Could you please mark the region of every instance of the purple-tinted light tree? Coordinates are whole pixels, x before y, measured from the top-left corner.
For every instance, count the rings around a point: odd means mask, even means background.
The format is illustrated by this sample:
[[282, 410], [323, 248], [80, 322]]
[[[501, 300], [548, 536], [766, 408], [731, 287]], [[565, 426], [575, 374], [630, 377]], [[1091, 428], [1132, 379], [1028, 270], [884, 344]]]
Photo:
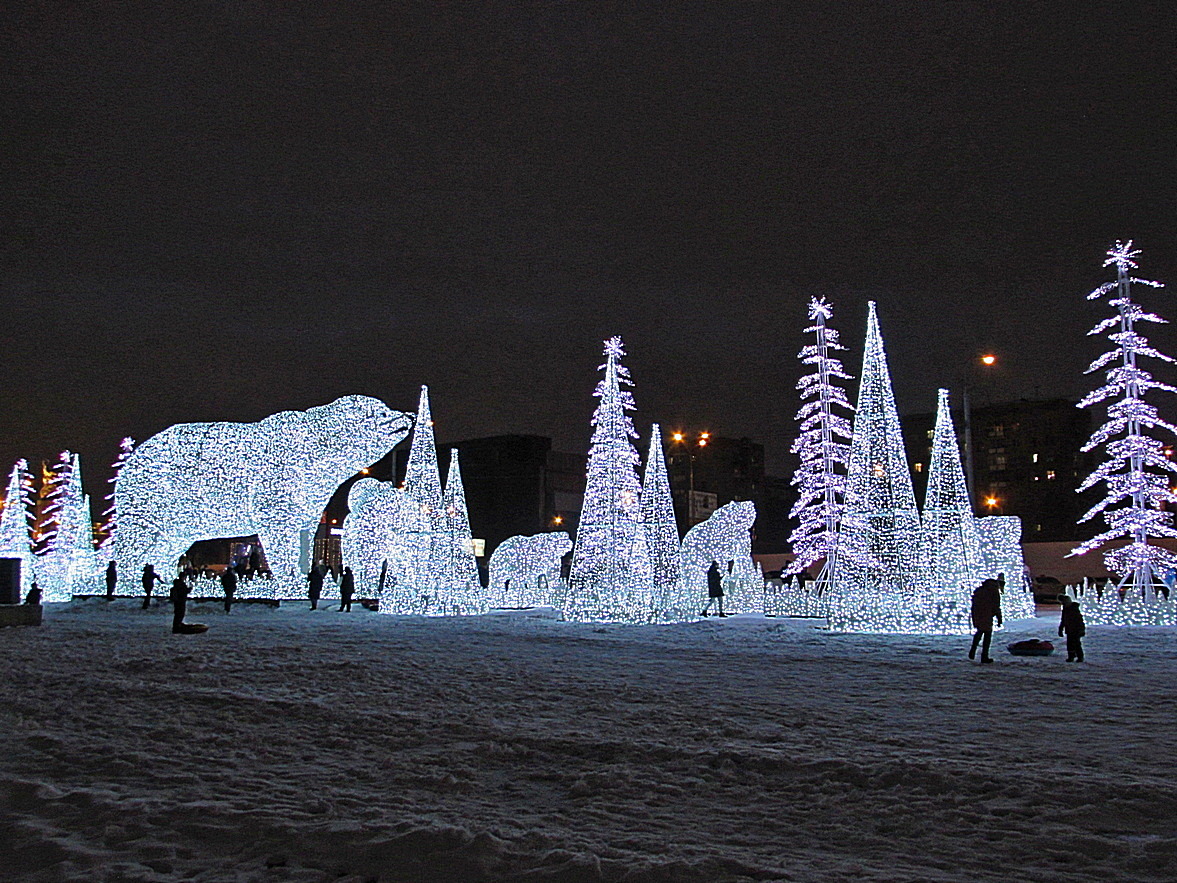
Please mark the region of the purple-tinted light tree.
[[839, 409], [850, 413], [854, 410], [845, 392], [835, 381], [852, 379], [833, 352], [846, 350], [840, 343], [838, 332], [826, 324], [832, 316], [832, 308], [824, 298], [810, 300], [808, 316], [813, 324], [804, 330], [815, 335], [815, 342], [800, 349], [799, 360], [813, 370], [797, 382], [802, 404], [796, 416], [800, 432], [791, 449], [800, 459], [800, 464], [790, 482], [797, 488], [798, 498], [790, 514], [800, 522], [789, 538], [795, 557], [788, 567], [788, 573], [798, 573], [825, 558], [819, 582], [831, 573], [846, 484], [846, 474], [852, 428], [849, 420]]
[[619, 361], [625, 353], [620, 336], [605, 341], [605, 374], [593, 394], [601, 400], [591, 420], [595, 427], [590, 447], [585, 497], [574, 548], [564, 613], [565, 618], [576, 621], [650, 622], [658, 613], [649, 551], [642, 514], [641, 489], [636, 470], [640, 458], [631, 440], [637, 438], [629, 412], [636, 408], [632, 394], [622, 386], [633, 386], [628, 370]]
[[1137, 363], [1142, 356], [1172, 363], [1176, 360], [1154, 349], [1136, 327], [1138, 322], [1167, 323], [1161, 316], [1145, 311], [1132, 300], [1132, 284], [1162, 288], [1162, 283], [1131, 277], [1139, 251], [1132, 249], [1132, 240], [1111, 247], [1103, 266], [1115, 266], [1117, 279], [1099, 286], [1087, 296], [1090, 301], [1112, 294], [1108, 302], [1118, 312], [1097, 324], [1088, 335], [1106, 334], [1116, 346], [1092, 362], [1086, 374], [1106, 369], [1106, 383], [1086, 396], [1077, 406], [1086, 408], [1109, 400], [1106, 422], [1096, 430], [1082, 450], [1086, 452], [1104, 445], [1108, 458], [1079, 487], [1080, 492], [1103, 482], [1106, 486], [1105, 497], [1080, 518], [1081, 524], [1102, 513], [1108, 529], [1077, 547], [1071, 554], [1080, 555], [1094, 550], [1110, 540], [1129, 538], [1130, 544], [1104, 554], [1105, 565], [1120, 577], [1120, 587], [1143, 595], [1148, 587], [1159, 590], [1163, 576], [1177, 564], [1177, 556], [1148, 541], [1150, 537], [1177, 537], [1170, 512], [1161, 510], [1162, 503], [1177, 504], [1177, 495], [1170, 490], [1171, 474], [1177, 473], [1177, 466], [1166, 457], [1163, 443], [1145, 434], [1145, 430], [1161, 429], [1177, 435], [1177, 427], [1159, 417], [1157, 408], [1143, 399], [1152, 389], [1177, 393], [1176, 387], [1157, 381]]

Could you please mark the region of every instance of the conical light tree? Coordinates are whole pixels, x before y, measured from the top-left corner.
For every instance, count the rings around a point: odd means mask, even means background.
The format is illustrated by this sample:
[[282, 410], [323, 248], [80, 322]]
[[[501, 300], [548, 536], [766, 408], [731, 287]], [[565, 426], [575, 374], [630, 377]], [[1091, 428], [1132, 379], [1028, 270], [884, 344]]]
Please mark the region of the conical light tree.
[[1077, 547], [1071, 554], [1085, 554], [1111, 540], [1128, 537], [1131, 544], [1104, 554], [1106, 566], [1121, 577], [1120, 588], [1132, 587], [1142, 594], [1149, 585], [1156, 590], [1164, 573], [1177, 564], [1177, 556], [1149, 542], [1149, 537], [1177, 537], [1170, 512], [1161, 510], [1161, 505], [1177, 503], [1177, 495], [1170, 490], [1170, 474], [1177, 473], [1177, 466], [1165, 456], [1163, 443], [1145, 434], [1145, 430], [1161, 429], [1177, 435], [1177, 427], [1159, 417], [1157, 408], [1143, 399], [1152, 390], [1177, 392], [1175, 387], [1157, 381], [1137, 363], [1142, 356], [1172, 363], [1176, 360], [1155, 350], [1136, 328], [1137, 322], [1166, 323], [1166, 319], [1145, 311], [1132, 300], [1132, 283], [1159, 288], [1163, 284], [1130, 276], [1139, 254], [1130, 240], [1110, 248], [1103, 266], [1116, 268], [1117, 280], [1103, 284], [1087, 295], [1090, 301], [1110, 294], [1109, 303], [1118, 313], [1096, 325], [1088, 335], [1106, 334], [1116, 347], [1094, 360], [1085, 373], [1092, 373], [1106, 368], [1106, 383], [1085, 397], [1078, 406], [1084, 409], [1108, 400], [1107, 421], [1095, 431], [1082, 450], [1089, 451], [1104, 445], [1108, 458], [1080, 485], [1079, 492], [1104, 482], [1107, 495], [1080, 518], [1081, 523], [1103, 514], [1108, 529]]
[[57, 531], [53, 546], [45, 555], [37, 570], [45, 601], [69, 601], [75, 591], [84, 591], [94, 588], [91, 583], [98, 571], [95, 553], [89, 497], [83, 491], [79, 455], [73, 454], [68, 469], [62, 471], [60, 502], [56, 515]]
[[[956, 601], [960, 609], [968, 611], [967, 601], [981, 580], [996, 575], [986, 573], [979, 532], [969, 497], [957, 439], [950, 412], [948, 390], [939, 389], [938, 405], [922, 520], [922, 564], [933, 595], [945, 601]], [[959, 623], [966, 631], [969, 623], [965, 618]]]
[[[679, 578], [679, 550], [680, 544], [662, 443], [660, 425], [656, 423], [652, 425], [649, 453], [646, 462], [641, 495], [643, 520], [650, 557], [654, 589], [664, 597], [672, 590]], [[664, 607], [664, 600], [658, 603]]]
[[427, 386], [422, 386], [403, 486], [407, 504], [402, 507], [402, 536], [410, 548], [404, 558], [406, 570], [400, 577], [402, 588], [419, 592], [430, 591], [436, 586], [437, 576], [433, 571], [434, 547], [444, 530], [445, 520], [441, 482]]
[[846, 498], [838, 533], [837, 550], [829, 592], [829, 621], [832, 628], [851, 631], [904, 632], [921, 630], [911, 613], [922, 604], [918, 559], [920, 526], [886, 358], [874, 302], [870, 302], [862, 374], [848, 462]]
[[50, 553], [55, 546], [58, 534], [58, 518], [61, 510], [63, 489], [68, 480], [71, 463], [71, 453], [67, 450], [62, 452], [57, 462], [52, 464], [42, 462], [40, 484], [35, 501], [33, 534], [35, 553], [40, 556]]
[[120, 452], [111, 466], [113, 473], [109, 481], [110, 491], [105, 498], [107, 507], [102, 514], [102, 538], [99, 545], [100, 556], [104, 559], [109, 559], [113, 556], [114, 537], [117, 526], [117, 522], [115, 502], [115, 485], [123, 466], [134, 450], [135, 440], [130, 437], [124, 437], [120, 443]]
[[592, 421], [595, 427], [589, 454], [586, 491], [575, 543], [564, 613], [566, 619], [581, 621], [612, 621], [649, 622], [658, 612], [641, 503], [641, 490], [636, 471], [639, 456], [631, 441], [637, 436], [628, 412], [636, 407], [631, 393], [621, 387], [632, 386], [628, 370], [619, 362], [625, 351], [620, 336], [605, 341], [605, 373], [594, 394], [600, 401]]
[[461, 608], [464, 613], [484, 612], [481, 589], [459, 460], [458, 449], [452, 449], [442, 504], [444, 529], [435, 546], [434, 570], [443, 589], [449, 593], [452, 604]]
[[796, 384], [803, 404], [795, 416], [799, 422], [799, 434], [791, 449], [801, 460], [790, 482], [797, 488], [798, 498], [790, 514], [800, 522], [789, 538], [795, 557], [786, 570], [790, 573], [799, 573], [818, 561], [826, 559], [820, 579], [826, 579], [832, 571], [832, 563], [846, 485], [846, 474], [852, 428], [849, 419], [839, 411], [853, 412], [845, 391], [834, 382], [851, 379], [833, 352], [846, 350], [840, 343], [838, 332], [826, 324], [832, 316], [832, 307], [823, 299], [813, 298], [809, 304], [809, 318], [813, 324], [804, 330], [815, 335], [814, 343], [805, 346], [799, 353], [801, 363], [813, 369]]
[[29, 517], [32, 487], [32, 480], [27, 468], [27, 461], [21, 459], [16, 462], [11, 472], [0, 516], [0, 557], [21, 559], [21, 596], [27, 594], [35, 575]]

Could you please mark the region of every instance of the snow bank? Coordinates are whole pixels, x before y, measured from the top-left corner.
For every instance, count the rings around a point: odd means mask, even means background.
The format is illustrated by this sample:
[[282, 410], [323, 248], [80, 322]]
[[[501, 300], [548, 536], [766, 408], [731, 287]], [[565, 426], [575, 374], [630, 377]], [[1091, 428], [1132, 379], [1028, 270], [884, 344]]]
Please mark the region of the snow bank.
[[969, 664], [964, 637], [830, 635], [805, 622], [739, 617], [688, 624], [643, 627], [559, 622], [546, 612], [441, 620], [242, 605], [227, 617], [216, 604], [193, 604], [189, 619], [211, 624], [203, 636], [172, 636], [167, 605], [142, 612], [135, 600], [48, 606], [43, 627], [0, 630], [4, 667], [0, 695], [0, 878], [21, 881], [495, 881], [1172, 880], [1177, 857], [1173, 744], [1177, 706], [1177, 632], [1092, 628], [1086, 642], [1088, 664], [1011, 657], [1003, 649], [1014, 638], [1053, 636], [1057, 614], [997, 632], [997, 665]]

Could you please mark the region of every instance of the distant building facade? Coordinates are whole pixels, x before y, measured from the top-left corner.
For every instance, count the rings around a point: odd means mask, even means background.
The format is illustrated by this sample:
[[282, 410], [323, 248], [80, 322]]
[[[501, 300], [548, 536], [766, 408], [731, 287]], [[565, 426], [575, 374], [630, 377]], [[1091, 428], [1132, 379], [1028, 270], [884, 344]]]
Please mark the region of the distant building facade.
[[[1075, 493], [1079, 485], [1098, 463], [1093, 455], [1080, 452], [1093, 429], [1091, 412], [1064, 398], [1039, 401], [1024, 400], [971, 407], [971, 428], [975, 493], [974, 507], [978, 514], [1018, 515], [1023, 521], [1023, 542], [1074, 541], [1094, 535], [1093, 525], [1077, 525], [1078, 519], [1099, 499], [1098, 492]], [[935, 414], [914, 414], [902, 418], [904, 441], [918, 501], [922, 501], [926, 489]], [[965, 428], [962, 411], [956, 409], [953, 416], [964, 463]]]

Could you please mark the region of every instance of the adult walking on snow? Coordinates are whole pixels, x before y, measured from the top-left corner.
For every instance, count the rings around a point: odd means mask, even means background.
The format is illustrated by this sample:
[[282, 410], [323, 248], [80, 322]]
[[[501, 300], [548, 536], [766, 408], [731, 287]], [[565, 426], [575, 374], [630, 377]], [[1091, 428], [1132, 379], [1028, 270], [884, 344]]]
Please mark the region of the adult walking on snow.
[[311, 610], [317, 610], [318, 602], [321, 596], [324, 580], [324, 573], [315, 565], [308, 574], [308, 595], [311, 605]]
[[981, 663], [992, 663], [993, 660], [989, 654], [995, 619], [998, 626], [1002, 625], [1003, 620], [1000, 605], [1001, 583], [994, 579], [987, 579], [972, 593], [971, 616], [973, 625], [976, 630], [968, 655], [970, 659], [974, 659], [979, 642], [982, 648]]
[[726, 615], [723, 611], [723, 600], [724, 596], [723, 583], [723, 575], [720, 570], [718, 562], [713, 560], [707, 572], [708, 592], [708, 601], [701, 614], [704, 618], [709, 615], [709, 611], [713, 602], [717, 602], [718, 616], [725, 617]]
[[1080, 605], [1069, 595], [1064, 594], [1059, 597], [1062, 604], [1061, 618], [1058, 633], [1059, 637], [1066, 635], [1067, 643], [1067, 662], [1082, 662], [1084, 658], [1081, 640], [1085, 633], [1085, 622], [1080, 609]]
[[238, 583], [238, 577], [233, 567], [226, 567], [222, 573], [220, 579], [225, 596], [224, 603], [225, 613], [230, 613], [231, 608]]
[[112, 559], [108, 563], [105, 573], [106, 597], [108, 601], [113, 599], [117, 582], [117, 577], [116, 562]]
[[155, 572], [152, 564], [145, 564], [142, 576], [142, 583], [145, 595], [142, 606], [145, 610], [149, 608], [153, 586], [157, 582], [162, 585], [163, 581], [161, 577]]
[[349, 612], [351, 611], [352, 599], [354, 595], [354, 576], [350, 567], [345, 567], [341, 578], [340, 587], [340, 592], [341, 602], [339, 610]]

